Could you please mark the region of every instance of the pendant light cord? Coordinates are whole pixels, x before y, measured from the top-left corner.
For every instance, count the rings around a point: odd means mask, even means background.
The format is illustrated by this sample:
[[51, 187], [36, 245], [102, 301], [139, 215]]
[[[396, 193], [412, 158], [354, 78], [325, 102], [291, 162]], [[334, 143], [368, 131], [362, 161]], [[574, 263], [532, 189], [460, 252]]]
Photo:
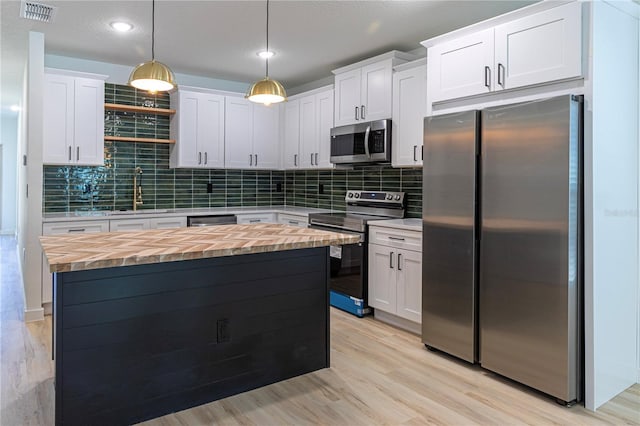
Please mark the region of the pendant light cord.
[[[266, 15], [266, 51], [268, 55], [269, 49], [269, 0], [267, 0], [266, 8], [267, 6]], [[267, 55], [266, 62], [266, 78], [268, 78], [269, 68], [269, 59]]]
[[152, 61], [156, 60], [155, 59], [155, 48], [154, 50], [155, 44], [155, 0], [152, 0]]

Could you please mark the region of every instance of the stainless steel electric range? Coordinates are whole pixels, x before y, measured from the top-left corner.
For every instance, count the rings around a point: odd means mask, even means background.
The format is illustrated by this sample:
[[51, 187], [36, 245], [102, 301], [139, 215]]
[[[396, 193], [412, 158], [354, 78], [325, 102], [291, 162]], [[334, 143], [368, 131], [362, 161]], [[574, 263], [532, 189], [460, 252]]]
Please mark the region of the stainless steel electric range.
[[331, 305], [360, 317], [372, 312], [367, 303], [368, 283], [367, 228], [368, 221], [376, 220], [404, 218], [406, 210], [406, 196], [404, 192], [348, 190], [345, 195], [346, 207], [346, 213], [313, 213], [309, 215], [309, 223], [312, 228], [360, 234], [360, 242], [355, 244], [330, 247], [331, 263], [330, 301]]

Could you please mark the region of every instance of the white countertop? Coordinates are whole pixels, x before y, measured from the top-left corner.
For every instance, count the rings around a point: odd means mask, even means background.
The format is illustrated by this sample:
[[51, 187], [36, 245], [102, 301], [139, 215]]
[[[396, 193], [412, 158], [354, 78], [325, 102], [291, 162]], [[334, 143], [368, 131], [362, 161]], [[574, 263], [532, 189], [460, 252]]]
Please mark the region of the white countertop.
[[140, 209], [135, 212], [131, 211], [81, 211], [65, 213], [43, 213], [43, 223], [66, 222], [77, 220], [99, 220], [122, 219], [147, 218], [160, 217], [178, 217], [212, 215], [235, 214], [248, 214], [281, 213], [303, 215], [319, 212], [328, 212], [328, 209], [310, 208], [286, 206], [260, 206], [256, 207], [230, 207], [208, 208], [191, 208], [169, 209]]
[[387, 228], [408, 230], [413, 231], [422, 232], [422, 219], [418, 218], [406, 218], [404, 219], [397, 219], [383, 220], [369, 221], [366, 223], [370, 226], [386, 227]]

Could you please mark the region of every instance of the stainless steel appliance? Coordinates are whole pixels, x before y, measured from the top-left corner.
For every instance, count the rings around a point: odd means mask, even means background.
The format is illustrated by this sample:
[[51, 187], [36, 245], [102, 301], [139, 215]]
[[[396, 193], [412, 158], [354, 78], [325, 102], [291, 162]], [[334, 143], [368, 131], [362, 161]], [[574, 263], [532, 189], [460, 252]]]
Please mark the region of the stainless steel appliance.
[[187, 216], [187, 227], [197, 227], [212, 226], [230, 224], [237, 224], [237, 219], [235, 215], [231, 214], [225, 215], [215, 215], [193, 216]]
[[330, 161], [335, 164], [372, 163], [387, 163], [391, 161], [391, 120], [379, 120], [332, 128], [331, 133]]
[[313, 213], [309, 215], [309, 223], [312, 228], [360, 234], [360, 242], [355, 244], [330, 247], [331, 264], [330, 301], [331, 305], [361, 317], [371, 312], [367, 302], [368, 281], [367, 276], [368, 267], [367, 246], [367, 222], [371, 220], [381, 220], [387, 218], [403, 218], [406, 210], [405, 192], [391, 192], [352, 190], [348, 190], [345, 197], [346, 205], [346, 213]]
[[582, 100], [578, 97], [567, 95], [548, 99], [426, 118], [424, 127], [423, 288], [422, 339], [427, 346], [446, 352], [544, 392], [567, 404], [581, 399], [582, 364], [581, 199], [581, 152]]

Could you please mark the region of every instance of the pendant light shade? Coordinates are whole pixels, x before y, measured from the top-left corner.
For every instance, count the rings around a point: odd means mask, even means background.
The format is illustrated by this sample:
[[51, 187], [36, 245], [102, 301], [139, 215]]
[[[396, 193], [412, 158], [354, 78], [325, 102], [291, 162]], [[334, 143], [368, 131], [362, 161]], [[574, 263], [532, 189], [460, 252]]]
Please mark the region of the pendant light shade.
[[[265, 58], [266, 64], [266, 74], [265, 78], [254, 83], [249, 89], [245, 97], [250, 101], [267, 105], [280, 102], [287, 100], [286, 91], [279, 81], [270, 79], [268, 73], [268, 57]], [[266, 25], [266, 51], [269, 51], [269, 0], [267, 0]]]
[[155, 61], [155, 0], [152, 0], [152, 60], [138, 65], [132, 72], [129, 78], [129, 85], [141, 90], [145, 90], [151, 92], [168, 91], [176, 88], [175, 76], [169, 67], [161, 62]]

